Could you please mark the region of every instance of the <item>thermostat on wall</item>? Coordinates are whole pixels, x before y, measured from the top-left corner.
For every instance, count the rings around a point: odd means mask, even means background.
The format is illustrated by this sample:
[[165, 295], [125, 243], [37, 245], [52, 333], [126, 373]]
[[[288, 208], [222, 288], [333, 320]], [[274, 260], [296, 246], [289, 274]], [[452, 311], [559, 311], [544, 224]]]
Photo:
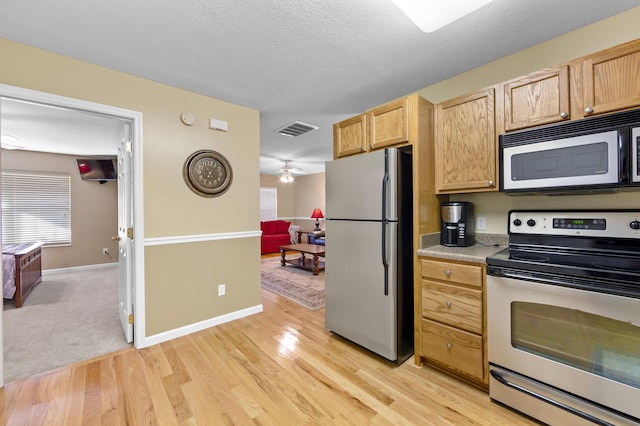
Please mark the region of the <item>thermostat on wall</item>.
[[226, 131], [224, 132], [228, 131], [228, 122], [223, 120], [219, 120], [212, 118], [210, 118], [209, 124], [209, 128], [215, 130]]

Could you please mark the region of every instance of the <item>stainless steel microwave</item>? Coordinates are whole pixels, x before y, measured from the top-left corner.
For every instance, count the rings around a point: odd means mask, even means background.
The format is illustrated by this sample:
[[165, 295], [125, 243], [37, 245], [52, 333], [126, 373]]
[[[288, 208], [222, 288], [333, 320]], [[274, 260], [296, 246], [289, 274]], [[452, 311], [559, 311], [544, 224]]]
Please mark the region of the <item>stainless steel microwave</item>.
[[499, 136], [500, 152], [500, 191], [512, 194], [548, 193], [575, 193], [612, 192], [625, 189], [640, 189], [640, 109], [590, 118], [503, 134]]

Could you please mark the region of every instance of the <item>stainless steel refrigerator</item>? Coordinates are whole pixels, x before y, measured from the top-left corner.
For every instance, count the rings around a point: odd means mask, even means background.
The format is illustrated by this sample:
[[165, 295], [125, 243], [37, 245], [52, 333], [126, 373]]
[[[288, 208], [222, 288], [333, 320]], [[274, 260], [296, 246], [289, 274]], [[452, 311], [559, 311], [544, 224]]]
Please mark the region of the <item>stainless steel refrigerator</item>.
[[412, 233], [412, 166], [410, 146], [406, 149], [386, 149], [327, 162], [325, 170], [326, 197], [325, 248], [326, 297], [325, 327], [329, 330], [399, 365], [413, 354], [413, 256]]

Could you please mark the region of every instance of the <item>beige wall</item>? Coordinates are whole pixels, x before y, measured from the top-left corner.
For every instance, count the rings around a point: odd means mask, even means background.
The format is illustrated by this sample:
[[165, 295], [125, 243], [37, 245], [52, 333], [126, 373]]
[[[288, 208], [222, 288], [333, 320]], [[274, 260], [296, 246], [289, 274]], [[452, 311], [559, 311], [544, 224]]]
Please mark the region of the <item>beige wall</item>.
[[[111, 240], [112, 236], [117, 235], [117, 182], [111, 181], [101, 185], [96, 181], [84, 181], [80, 179], [76, 160], [77, 156], [73, 156], [35, 152], [30, 152], [15, 150], [1, 150], [1, 161], [2, 169], [47, 172], [66, 173], [70, 175], [71, 195], [71, 226], [72, 242], [71, 246], [47, 247], [43, 248], [42, 265], [43, 269], [53, 269], [113, 262], [117, 260], [118, 249], [117, 244]], [[108, 248], [113, 260], [101, 252], [103, 247]]]
[[[550, 66], [562, 63], [625, 42], [640, 38], [640, 6], [628, 11], [532, 47], [470, 71], [421, 89], [417, 92], [432, 102], [436, 103]], [[476, 216], [486, 216], [487, 230], [477, 232], [496, 233], [507, 233], [507, 213], [510, 209], [627, 208], [640, 208], [640, 192], [626, 192], [616, 194], [557, 196], [510, 196], [500, 193], [464, 194], [451, 196], [452, 201], [469, 201], [474, 203]]]
[[[319, 173], [310, 175], [296, 176], [294, 182], [290, 183], [283, 183], [279, 181], [279, 176], [265, 175], [260, 175], [260, 187], [273, 187], [277, 188], [278, 202], [277, 200], [278, 217], [292, 221], [293, 224], [300, 225], [305, 230], [312, 230], [315, 226], [315, 220], [310, 218], [314, 208], [320, 208], [325, 213], [325, 173]], [[319, 227], [324, 228], [322, 219]]]
[[278, 218], [286, 218], [295, 217], [296, 213], [295, 208], [295, 197], [296, 189], [299, 185], [297, 178], [291, 183], [281, 183], [278, 176], [268, 175], [264, 175], [260, 174], [260, 187], [267, 187], [276, 188], [277, 194], [277, 214]]
[[[326, 213], [325, 204], [325, 173], [319, 173], [310, 175], [302, 176], [296, 179], [299, 183], [296, 192], [296, 197], [295, 201], [296, 209], [296, 216], [303, 219], [298, 219], [298, 224], [302, 226], [304, 230], [312, 230], [315, 226], [315, 219], [311, 219], [310, 216], [315, 208], [320, 208], [324, 214]], [[320, 220], [320, 228], [324, 230], [324, 225], [322, 220]]]
[[[259, 111], [175, 88], [6, 40], [0, 39], [2, 62], [0, 69], [0, 83], [137, 111], [143, 114], [143, 142], [144, 198], [136, 200], [144, 207], [144, 238], [149, 238], [228, 234], [259, 230]], [[145, 247], [146, 336], [217, 317], [261, 304], [258, 236], [233, 239], [217, 239], [203, 243], [188, 242]], [[183, 163], [190, 154], [198, 149], [213, 149], [224, 155], [233, 167], [233, 183], [226, 193], [216, 198], [199, 197], [189, 190], [182, 177]], [[229, 121], [229, 131], [225, 133], [207, 129], [209, 117]], [[197, 121], [191, 128], [180, 123], [179, 116], [185, 110], [195, 114]], [[226, 296], [218, 298], [216, 288], [219, 283], [226, 283]]]

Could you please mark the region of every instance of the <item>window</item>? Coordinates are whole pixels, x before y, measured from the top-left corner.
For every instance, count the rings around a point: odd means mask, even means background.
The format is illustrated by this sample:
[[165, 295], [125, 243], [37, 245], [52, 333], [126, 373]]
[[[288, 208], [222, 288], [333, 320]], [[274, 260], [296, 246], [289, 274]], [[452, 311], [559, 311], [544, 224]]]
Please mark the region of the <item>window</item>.
[[2, 244], [10, 244], [31, 243], [41, 241], [48, 245], [69, 245], [71, 241], [70, 202], [70, 175], [61, 173], [43, 173], [27, 171], [2, 171]]
[[260, 221], [277, 220], [277, 189], [272, 187], [260, 187]]

